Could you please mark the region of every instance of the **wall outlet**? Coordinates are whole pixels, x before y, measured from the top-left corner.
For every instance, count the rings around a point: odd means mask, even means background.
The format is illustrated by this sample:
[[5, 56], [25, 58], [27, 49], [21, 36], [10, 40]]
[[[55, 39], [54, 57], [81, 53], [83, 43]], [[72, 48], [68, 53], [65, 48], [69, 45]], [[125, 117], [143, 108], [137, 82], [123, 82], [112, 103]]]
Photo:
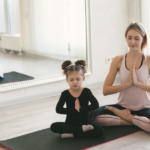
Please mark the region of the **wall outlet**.
[[112, 62], [113, 58], [114, 57], [107, 57], [106, 56], [105, 61], [106, 64], [110, 64]]

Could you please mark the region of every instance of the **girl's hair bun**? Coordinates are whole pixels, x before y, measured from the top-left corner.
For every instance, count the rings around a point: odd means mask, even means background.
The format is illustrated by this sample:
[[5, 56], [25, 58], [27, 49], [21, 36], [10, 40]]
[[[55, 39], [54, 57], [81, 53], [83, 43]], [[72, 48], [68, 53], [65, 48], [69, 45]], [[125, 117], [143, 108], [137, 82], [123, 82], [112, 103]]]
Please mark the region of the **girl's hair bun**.
[[75, 66], [76, 65], [82, 68], [84, 72], [85, 74], [86, 72], [86, 68], [87, 70], [86, 65], [86, 61], [84, 60], [78, 60], [75, 62]]
[[75, 63], [75, 65], [79, 66], [78, 65], [86, 66], [86, 64], [85, 60], [77, 60]]
[[61, 66], [63, 71], [64, 70], [65, 70], [67, 66], [71, 65], [73, 63], [69, 60], [67, 60], [63, 62]]

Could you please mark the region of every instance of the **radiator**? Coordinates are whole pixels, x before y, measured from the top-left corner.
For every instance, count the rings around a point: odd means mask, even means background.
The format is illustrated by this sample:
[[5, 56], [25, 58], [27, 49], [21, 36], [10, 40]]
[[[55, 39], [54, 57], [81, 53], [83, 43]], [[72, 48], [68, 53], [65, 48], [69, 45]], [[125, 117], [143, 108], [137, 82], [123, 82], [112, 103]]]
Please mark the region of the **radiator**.
[[21, 46], [20, 35], [12, 35], [2, 34], [1, 37], [1, 43], [2, 49], [6, 49], [18, 51], [22, 51]]

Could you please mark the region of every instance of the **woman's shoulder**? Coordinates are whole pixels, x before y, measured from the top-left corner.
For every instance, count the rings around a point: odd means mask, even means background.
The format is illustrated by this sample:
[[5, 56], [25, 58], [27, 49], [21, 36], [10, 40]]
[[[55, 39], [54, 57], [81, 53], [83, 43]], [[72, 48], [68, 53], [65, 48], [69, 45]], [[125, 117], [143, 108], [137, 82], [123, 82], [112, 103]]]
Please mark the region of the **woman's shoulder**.
[[120, 68], [124, 55], [119, 55], [115, 57], [114, 56], [113, 62], [112, 62], [114, 67], [118, 69], [120, 69]]
[[147, 62], [150, 62], [150, 55], [147, 55], [146, 53]]
[[146, 56], [146, 63], [149, 71], [150, 73], [150, 55], [146, 55], [148, 54], [144, 55]]
[[112, 59], [118, 62], [123, 60], [124, 55], [119, 55], [113, 58], [115, 59]]

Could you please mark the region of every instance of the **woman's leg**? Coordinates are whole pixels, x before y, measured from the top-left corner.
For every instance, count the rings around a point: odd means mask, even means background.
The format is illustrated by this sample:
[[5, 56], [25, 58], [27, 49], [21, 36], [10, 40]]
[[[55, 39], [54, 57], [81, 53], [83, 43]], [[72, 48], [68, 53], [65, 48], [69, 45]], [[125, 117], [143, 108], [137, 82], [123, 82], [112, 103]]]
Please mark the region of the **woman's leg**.
[[[136, 114], [131, 114], [131, 111], [128, 109], [120, 110], [116, 108], [112, 107], [106, 106], [106, 109], [111, 111], [121, 118], [131, 123], [132, 123], [142, 129], [148, 132], [150, 132], [150, 119], [144, 116], [140, 116], [139, 116]], [[150, 109], [147, 109], [148, 114], [145, 114], [145, 115], [150, 116]], [[142, 109], [140, 114], [140, 111], [137, 111], [138, 114], [142, 115], [142, 111]], [[143, 114], [144, 115], [144, 112]]]
[[[93, 123], [97, 124], [101, 126], [111, 126], [126, 125], [133, 125], [133, 124], [117, 116], [116, 115], [116, 114], [109, 110], [106, 110], [105, 107], [107, 106], [102, 106], [97, 109], [89, 113], [89, 117], [92, 124]], [[108, 106], [112, 106], [119, 109], [126, 109], [121, 106], [116, 104], [112, 104], [114, 105], [106, 105]]]
[[127, 125], [133, 125], [133, 124], [120, 118], [120, 117], [112, 115], [99, 115], [101, 116], [97, 116], [94, 123], [97, 124], [101, 125], [102, 126], [112, 126]]

